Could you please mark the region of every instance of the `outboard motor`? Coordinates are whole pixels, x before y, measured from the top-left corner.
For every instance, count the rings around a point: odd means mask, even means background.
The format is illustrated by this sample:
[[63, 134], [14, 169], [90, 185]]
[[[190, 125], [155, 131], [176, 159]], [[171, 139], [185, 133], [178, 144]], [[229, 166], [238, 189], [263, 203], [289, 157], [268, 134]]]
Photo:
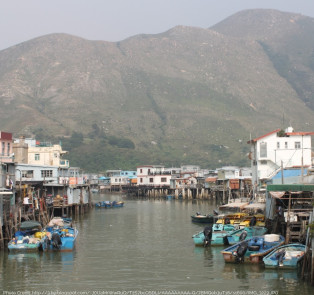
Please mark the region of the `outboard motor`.
[[205, 227], [203, 232], [205, 237], [204, 243], [204, 247], [205, 247], [211, 244], [212, 232], [212, 227]]
[[213, 210], [213, 214], [217, 216], [218, 214], [219, 216], [219, 212], [217, 210]]
[[53, 233], [51, 239], [51, 241], [53, 248], [58, 249], [60, 249], [62, 244], [61, 238], [59, 234], [57, 233]]
[[248, 248], [248, 246], [247, 242], [242, 242], [237, 249], [234, 254], [236, 256], [235, 259], [237, 263], [245, 262], [244, 261], [244, 256]]
[[241, 234], [239, 238], [239, 241], [244, 241], [246, 239], [247, 235], [247, 231], [244, 230]]
[[280, 266], [283, 265], [283, 261], [285, 256], [285, 250], [281, 251], [280, 251], [275, 255], [277, 256], [275, 256], [278, 261], [278, 265]]
[[250, 221], [250, 225], [249, 223], [250, 226], [255, 226], [257, 221], [256, 217], [254, 215]]

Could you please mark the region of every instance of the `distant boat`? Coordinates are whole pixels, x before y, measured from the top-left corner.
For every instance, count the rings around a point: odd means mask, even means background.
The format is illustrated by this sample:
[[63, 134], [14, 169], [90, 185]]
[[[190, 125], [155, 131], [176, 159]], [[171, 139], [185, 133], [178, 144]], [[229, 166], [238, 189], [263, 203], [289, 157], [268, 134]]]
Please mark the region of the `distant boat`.
[[100, 201], [102, 202], [95, 203], [95, 207], [98, 208], [115, 208], [122, 207], [124, 206], [124, 202], [122, 201]]
[[28, 252], [36, 252], [42, 249], [41, 247], [42, 239], [41, 241], [42, 235], [40, 234], [42, 229], [40, 223], [36, 221], [24, 221], [26, 222], [22, 222], [20, 226], [20, 230], [16, 232], [13, 239], [8, 243], [8, 247], [9, 251], [13, 253], [17, 252], [21, 253]]
[[302, 260], [303, 260], [305, 252], [305, 245], [299, 244], [289, 244], [279, 247], [264, 257], [263, 260], [264, 263], [266, 268], [278, 268], [282, 269], [291, 268], [296, 268], [300, 265]]
[[274, 234], [269, 234], [262, 236], [255, 236], [248, 240], [240, 242], [225, 249], [221, 252], [225, 261], [226, 262], [230, 262], [237, 263], [241, 262], [250, 263], [263, 263], [263, 257], [275, 249], [284, 244], [285, 239], [283, 236]]

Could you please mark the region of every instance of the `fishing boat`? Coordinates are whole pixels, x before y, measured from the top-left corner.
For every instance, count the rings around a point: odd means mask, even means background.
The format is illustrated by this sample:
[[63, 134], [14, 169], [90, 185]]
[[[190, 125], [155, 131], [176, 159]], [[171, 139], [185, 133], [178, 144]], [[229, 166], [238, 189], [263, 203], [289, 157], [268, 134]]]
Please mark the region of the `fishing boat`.
[[221, 244], [222, 246], [223, 244], [223, 236], [234, 230], [234, 226], [230, 224], [225, 224], [227, 225], [221, 224], [215, 224], [211, 227], [205, 227], [204, 230], [192, 236], [195, 246], [200, 246], [213, 245], [218, 244], [219, 237], [222, 237]]
[[124, 202], [122, 201], [102, 201], [95, 204], [96, 209], [97, 208], [115, 208], [122, 207], [124, 206]]
[[[265, 225], [265, 215], [261, 214], [254, 214], [256, 215], [252, 215], [244, 216], [240, 222], [239, 225], [240, 228], [245, 227], [252, 226], [250, 225], [264, 227]], [[253, 221], [253, 225], [252, 223]]]
[[20, 230], [16, 232], [13, 239], [8, 243], [8, 247], [9, 251], [13, 253], [18, 252], [18, 253], [31, 252], [36, 252], [41, 250], [42, 243], [42, 239], [41, 230], [42, 228], [40, 223], [36, 221], [24, 221], [26, 222], [22, 222], [20, 226]]
[[226, 214], [220, 215], [218, 216], [218, 220], [215, 222], [218, 224], [228, 224], [239, 225], [244, 218], [248, 216], [248, 213], [242, 212], [237, 212], [235, 213]]
[[266, 255], [280, 246], [283, 245], [285, 240], [283, 236], [274, 234], [269, 234], [261, 236], [256, 236], [244, 241], [242, 241], [225, 249], [221, 252], [226, 263], [237, 263], [241, 262], [250, 263], [262, 263], [263, 259]]
[[266, 268], [279, 268], [281, 269], [296, 268], [300, 265], [302, 260], [303, 260], [305, 252], [305, 246], [306, 245], [294, 243], [296, 244], [289, 244], [281, 246], [276, 249], [264, 257], [263, 260], [264, 264]]
[[42, 247], [43, 251], [50, 251], [48, 250], [57, 251], [72, 251], [74, 248], [75, 244], [78, 234], [78, 230], [75, 228], [67, 226], [63, 227], [46, 227], [45, 236], [42, 241]]
[[251, 227], [246, 227], [238, 229], [224, 235], [223, 240], [224, 244], [227, 245], [233, 245], [241, 241], [247, 240], [253, 237], [254, 236], [261, 236], [266, 234], [267, 232], [267, 228], [258, 226], [253, 226]]
[[205, 215], [200, 213], [201, 212], [196, 212], [195, 215], [193, 215], [191, 216], [192, 222], [199, 223], [203, 223], [212, 224], [216, 222], [218, 217], [217, 218], [218, 213], [215, 209], [213, 212], [213, 214], [209, 214]]

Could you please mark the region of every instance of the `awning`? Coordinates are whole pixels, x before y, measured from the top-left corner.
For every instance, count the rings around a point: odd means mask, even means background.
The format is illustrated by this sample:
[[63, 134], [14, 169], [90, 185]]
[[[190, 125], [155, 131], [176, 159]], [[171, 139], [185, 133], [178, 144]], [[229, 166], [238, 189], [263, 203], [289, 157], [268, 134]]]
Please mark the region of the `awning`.
[[35, 221], [25, 221], [21, 223], [20, 228], [22, 230], [32, 229], [36, 228], [41, 227], [41, 224], [39, 222]]
[[270, 192], [269, 192], [272, 197], [274, 198], [278, 198], [278, 199], [283, 197], [285, 195], [285, 191], [272, 191]]
[[310, 191], [314, 192], [314, 185], [312, 184], [273, 184], [271, 185], [267, 185], [267, 191], [271, 192], [278, 191], [296, 192], [297, 191]]

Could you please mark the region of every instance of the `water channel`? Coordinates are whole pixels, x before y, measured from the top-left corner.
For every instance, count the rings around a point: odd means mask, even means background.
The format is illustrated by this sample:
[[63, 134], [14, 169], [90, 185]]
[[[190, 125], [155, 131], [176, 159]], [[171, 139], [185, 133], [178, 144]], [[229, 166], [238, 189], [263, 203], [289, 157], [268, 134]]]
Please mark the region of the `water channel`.
[[3, 295], [66, 295], [79, 294], [83, 295], [122, 294], [127, 291], [131, 294], [147, 293], [152, 294], [161, 294], [167, 290], [171, 294], [189, 293], [192, 294], [250, 295], [305, 294], [314, 294], [314, 288], [300, 279], [297, 271], [287, 271], [265, 270], [264, 265], [225, 264], [220, 251], [225, 247], [195, 247], [191, 235], [202, 230], [204, 226], [192, 223], [190, 216], [196, 212], [209, 213], [217, 207], [214, 201], [145, 200], [131, 199], [121, 195], [95, 194], [94, 201], [105, 200], [124, 200], [126, 205], [122, 208], [108, 209], [92, 209], [85, 215], [74, 221], [79, 233], [75, 250], [70, 253], [45, 253], [11, 254], [6, 251], [0, 252], [0, 290], [4, 290]]

